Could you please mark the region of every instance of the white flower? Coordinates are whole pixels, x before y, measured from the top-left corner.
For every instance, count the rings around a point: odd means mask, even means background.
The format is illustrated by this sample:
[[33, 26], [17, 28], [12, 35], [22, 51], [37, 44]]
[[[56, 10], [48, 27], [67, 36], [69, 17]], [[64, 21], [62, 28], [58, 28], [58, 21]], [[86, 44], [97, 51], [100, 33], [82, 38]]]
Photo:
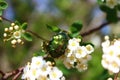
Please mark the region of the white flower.
[[109, 70], [114, 73], [118, 73], [120, 70], [119, 65], [114, 61], [112, 62], [111, 63], [108, 67]]
[[86, 63], [86, 65], [88, 61], [92, 59], [92, 56], [91, 55], [87, 55], [81, 59], [79, 59], [79, 62], [84, 63]]
[[75, 56], [77, 58], [81, 58], [86, 56], [87, 55], [86, 48], [83, 46], [79, 46], [76, 51]]
[[118, 0], [106, 0], [106, 5], [111, 8], [113, 8], [118, 4], [117, 1]]
[[112, 45], [107, 48], [103, 48], [104, 52], [103, 50], [104, 53], [109, 55], [112, 56], [116, 56], [116, 52], [115, 54], [116, 47], [115, 49], [114, 45]]
[[65, 54], [68, 58], [69, 57], [74, 53], [74, 51], [67, 49], [66, 50]]
[[102, 59], [101, 63], [104, 68], [107, 69], [109, 64], [109, 62], [107, 60], [103, 59]]
[[46, 64], [44, 64], [40, 69], [41, 74], [39, 75], [46, 76], [47, 76], [51, 70], [51, 66], [50, 66]]
[[60, 80], [60, 79], [63, 75], [63, 74], [57, 67], [53, 67], [52, 71], [49, 73], [50, 80]]
[[80, 63], [82, 64], [77, 64], [76, 69], [77, 67], [78, 71], [81, 71], [79, 72], [86, 70], [87, 70], [87, 64]]
[[91, 55], [88, 54], [91, 54], [94, 50], [93, 46], [92, 46], [89, 44], [85, 46], [82, 45], [81, 47], [80, 43], [81, 39], [74, 38], [69, 40], [67, 49], [66, 49], [63, 63], [65, 66], [66, 67], [69, 69], [72, 68], [76, 68], [80, 71], [86, 70], [87, 68], [87, 64], [88, 60], [92, 59], [91, 58]]
[[39, 69], [31, 68], [29, 72], [29, 79], [32, 80], [36, 80], [39, 76], [41, 72], [40, 73]]
[[21, 37], [21, 31], [17, 31], [13, 33], [14, 38], [16, 38], [17, 39]]
[[22, 79], [26, 79], [29, 78], [30, 74], [29, 71], [30, 73], [30, 63], [28, 63], [27, 66], [24, 67], [23, 72], [25, 74], [22, 75]]
[[74, 61], [75, 63], [77, 59], [76, 59], [74, 55], [69, 56], [71, 57], [66, 58], [66, 62], [67, 60], [70, 64], [74, 64]]
[[70, 39], [68, 43], [68, 49], [72, 50], [76, 50], [77, 47], [79, 47], [79, 42], [82, 40], [74, 38], [72, 39]]
[[94, 49], [92, 45], [88, 44], [87, 46], [86, 44], [86, 49], [88, 54], [91, 54], [94, 50]]
[[32, 59], [32, 63], [31, 64], [29, 63], [23, 70], [23, 72], [22, 79], [27, 80], [64, 80], [66, 79], [61, 77], [63, 77], [63, 73], [56, 67], [51, 65], [53, 64], [49, 61], [46, 62], [43, 58], [42, 56], [36, 56], [38, 57], [33, 57]]
[[102, 58], [102, 59], [101, 63], [104, 68], [109, 70], [110, 72], [114, 73], [118, 73], [120, 70], [120, 40], [118, 39], [119, 40], [115, 39], [113, 41], [109, 41], [107, 38], [106, 41], [108, 41], [107, 44], [108, 42], [107, 46], [105, 45], [106, 43], [103, 45], [102, 43], [103, 50], [104, 55], [103, 53]]
[[63, 63], [67, 69], [68, 69], [72, 68], [73, 64], [69, 64], [71, 63], [69, 61], [65, 59]]
[[110, 43], [110, 42], [111, 41], [107, 40], [106, 41], [102, 43], [102, 47], [105, 48], [109, 47]]
[[114, 46], [119, 47], [120, 49], [120, 41], [119, 40], [115, 40], [114, 42]]
[[51, 80], [46, 76], [41, 75], [36, 79], [39, 80]]
[[45, 64], [45, 59], [44, 61], [42, 56], [37, 56], [39, 57], [33, 57], [32, 60], [31, 64], [31, 68], [40, 68], [44, 65], [42, 64]]

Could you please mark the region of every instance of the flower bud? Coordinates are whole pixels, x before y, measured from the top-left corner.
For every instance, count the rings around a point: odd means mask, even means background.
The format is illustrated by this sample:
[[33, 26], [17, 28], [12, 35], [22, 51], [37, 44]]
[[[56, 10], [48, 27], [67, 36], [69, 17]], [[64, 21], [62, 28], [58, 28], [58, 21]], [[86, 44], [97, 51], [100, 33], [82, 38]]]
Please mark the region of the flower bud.
[[14, 27], [15, 30], [18, 30], [19, 28], [18, 24], [17, 26], [16, 24]]
[[9, 27], [9, 30], [12, 31], [13, 29], [13, 27]]
[[7, 33], [4, 33], [3, 36], [6, 37], [7, 37]]
[[8, 30], [8, 28], [5, 28], [4, 31], [7, 32]]
[[17, 42], [20, 43], [23, 41], [21, 39], [17, 39]]
[[11, 45], [12, 43], [13, 45], [16, 44], [17, 41], [15, 39], [11, 41]]
[[15, 24], [16, 23], [11, 23], [11, 26], [14, 26]]

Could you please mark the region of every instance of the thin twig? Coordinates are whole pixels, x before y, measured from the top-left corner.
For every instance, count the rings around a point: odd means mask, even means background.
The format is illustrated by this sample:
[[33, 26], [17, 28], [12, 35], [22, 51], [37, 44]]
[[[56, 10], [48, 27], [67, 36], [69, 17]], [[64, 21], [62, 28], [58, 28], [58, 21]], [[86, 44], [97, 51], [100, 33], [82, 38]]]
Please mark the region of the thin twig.
[[0, 73], [3, 77], [5, 75], [4, 72], [0, 71]]
[[38, 38], [45, 41], [49, 41], [40, 36], [36, 33], [30, 30], [25, 30], [28, 32], [32, 34]]
[[13, 80], [16, 80], [22, 72], [24, 67], [21, 67], [15, 70], [10, 72], [4, 73], [1, 71], [4, 75], [3, 74], [0, 80], [7, 80], [9, 77], [14, 76]]
[[[43, 39], [41, 40], [49, 41], [45, 39], [40, 36], [36, 33], [30, 30], [25, 30], [28, 32], [29, 32], [38, 38]], [[11, 23], [12, 23], [14, 22], [2, 16], [0, 16], [2, 19], [7, 21]]]
[[109, 22], [107, 22], [99, 26], [87, 31], [83, 33], [81, 33], [81, 36], [84, 37], [93, 33], [94, 32], [95, 32], [101, 29], [107, 25], [111, 23]]
[[117, 80], [119, 72], [118, 74], [117, 72], [114, 76], [114, 80]]
[[[105, 23], [104, 23], [97, 27], [91, 29], [85, 32], [81, 33], [81, 36], [84, 37], [93, 33], [94, 32], [95, 32], [105, 27], [107, 26], [105, 25], [108, 25], [112, 23], [113, 22], [107, 22]], [[118, 17], [118, 20], [120, 20], [120, 17]]]
[[0, 18], [11, 23], [13, 23], [13, 21], [6, 18], [2, 16], [0, 16]]

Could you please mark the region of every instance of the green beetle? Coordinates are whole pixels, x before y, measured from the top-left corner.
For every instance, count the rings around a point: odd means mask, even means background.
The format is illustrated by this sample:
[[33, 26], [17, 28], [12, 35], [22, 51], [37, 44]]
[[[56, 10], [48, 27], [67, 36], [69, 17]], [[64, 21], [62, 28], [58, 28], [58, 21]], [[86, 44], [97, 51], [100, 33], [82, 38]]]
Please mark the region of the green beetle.
[[64, 32], [59, 32], [61, 33], [56, 33], [58, 34], [54, 35], [52, 39], [48, 44], [46, 48], [48, 52], [52, 57], [57, 58], [63, 55], [67, 46], [68, 42], [68, 37], [66, 33]]

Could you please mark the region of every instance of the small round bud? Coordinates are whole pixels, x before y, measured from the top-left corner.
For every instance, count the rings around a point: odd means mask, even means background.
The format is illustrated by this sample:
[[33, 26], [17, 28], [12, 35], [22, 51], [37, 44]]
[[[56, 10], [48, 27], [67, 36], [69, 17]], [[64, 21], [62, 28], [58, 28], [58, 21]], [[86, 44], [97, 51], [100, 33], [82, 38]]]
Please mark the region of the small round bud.
[[11, 23], [11, 26], [14, 26], [15, 24], [16, 23]]
[[7, 32], [8, 30], [8, 28], [5, 28], [4, 31]]
[[17, 39], [17, 42], [20, 43], [23, 41], [21, 39]]
[[7, 37], [7, 33], [4, 33], [3, 36], [6, 37]]
[[16, 44], [17, 41], [15, 39], [11, 41], [11, 45], [12, 43], [13, 45]]
[[109, 40], [109, 36], [105, 36], [105, 40]]
[[18, 30], [19, 28], [18, 24], [17, 26], [16, 24], [14, 27], [15, 30]]
[[12, 31], [13, 29], [13, 27], [9, 27], [9, 30]]

